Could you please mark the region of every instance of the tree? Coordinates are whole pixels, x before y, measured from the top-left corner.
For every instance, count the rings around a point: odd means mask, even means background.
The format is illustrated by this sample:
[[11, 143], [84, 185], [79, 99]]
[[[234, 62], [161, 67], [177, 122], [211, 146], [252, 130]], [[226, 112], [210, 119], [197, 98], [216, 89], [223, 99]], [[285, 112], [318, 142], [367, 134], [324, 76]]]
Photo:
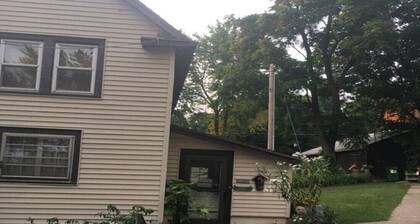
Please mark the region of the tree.
[[414, 112], [420, 108], [420, 5], [420, 1], [414, 0], [399, 0], [393, 2], [390, 13], [394, 22], [394, 27], [392, 35], [388, 35], [389, 40], [386, 45], [379, 47], [373, 51], [368, 52], [363, 56], [364, 61], [357, 66], [356, 69], [361, 78], [355, 87], [355, 93], [360, 97], [368, 97], [371, 101], [371, 105], [379, 109], [378, 114], [382, 115], [392, 113], [396, 114], [400, 119], [399, 121], [393, 120], [382, 120], [381, 126], [390, 131], [399, 131], [403, 133], [399, 138], [399, 142], [407, 148], [407, 158], [409, 169], [415, 169], [420, 162], [420, 144], [418, 137], [420, 134], [420, 118], [416, 117]]
[[360, 1], [354, 0], [342, 1], [338, 0], [276, 0], [271, 12], [264, 15], [265, 24], [270, 24], [271, 28], [263, 37], [271, 41], [271, 45], [280, 50], [287, 48], [294, 49], [303, 59], [299, 62], [295, 62], [293, 67], [286, 65], [287, 73], [292, 75], [298, 71], [302, 72], [299, 76], [295, 76], [296, 80], [301, 80], [294, 87], [290, 86], [291, 90], [298, 91], [305, 95], [320, 142], [326, 155], [335, 160], [335, 141], [346, 137], [341, 125], [349, 121], [343, 109], [344, 104], [353, 93], [354, 84], [358, 82], [359, 74], [355, 72], [355, 67], [362, 62], [362, 56], [378, 47], [382, 47], [389, 43], [392, 39], [394, 24], [390, 15], [391, 1], [385, 0]]
[[398, 0], [391, 8], [390, 12], [392, 16], [392, 20], [395, 21], [393, 32], [388, 37], [389, 41], [385, 44], [363, 55], [364, 61], [357, 66], [357, 72], [361, 77], [355, 88], [355, 92], [360, 96], [364, 97], [369, 96], [376, 105], [382, 109], [382, 114], [388, 111], [397, 113], [402, 117], [410, 120], [410, 126], [418, 126], [420, 122], [414, 115], [413, 111], [420, 108], [420, 40], [420, 2], [412, 0]]
[[[261, 25], [260, 16], [254, 15], [240, 20], [230, 16], [210, 29], [209, 34], [195, 37], [198, 45], [192, 68], [189, 74], [173, 117], [173, 123], [199, 131], [201, 131], [222, 135], [231, 139], [245, 142], [266, 148], [267, 132], [267, 113], [268, 81], [266, 69], [269, 65], [269, 57], [274, 58], [284, 64], [293, 64], [294, 62], [288, 58], [286, 49], [276, 49], [272, 46], [273, 52], [267, 52], [265, 48], [272, 43], [264, 38], [264, 30], [268, 28]], [[290, 120], [285, 105], [287, 100], [296, 128], [304, 133], [312, 124], [306, 114], [300, 113], [304, 104], [303, 98], [291, 92], [284, 86], [286, 73], [278, 73], [276, 120], [277, 131], [276, 136], [276, 148], [291, 154], [296, 150], [296, 140], [292, 132]], [[302, 149], [318, 146], [314, 136], [312, 132], [310, 135], [299, 136]]]
[[191, 69], [181, 97], [181, 107], [183, 107], [185, 112], [196, 113], [202, 113], [212, 112], [212, 131], [217, 135], [223, 134], [227, 128], [227, 121], [229, 118], [229, 109], [232, 104], [232, 96], [226, 87], [227, 79], [235, 74], [235, 56], [232, 50], [233, 42], [235, 38], [235, 28], [233, 17], [227, 17], [224, 23], [219, 23], [215, 26], [210, 28], [210, 34], [202, 36], [196, 35], [195, 38], [198, 43]]
[[[264, 146], [266, 137], [267, 87], [266, 68], [271, 64], [276, 64], [277, 90], [276, 149], [280, 146], [292, 147], [296, 142], [290, 123], [295, 124], [300, 142], [304, 142], [304, 149], [314, 146], [318, 140], [328, 157], [335, 159], [335, 141], [340, 140], [350, 140], [361, 145], [366, 142], [368, 133], [381, 129], [386, 129], [382, 121], [384, 112], [389, 111], [396, 111], [405, 116], [410, 116], [412, 110], [419, 107], [419, 29], [419, 2], [415, 0], [373, 0], [369, 1], [347, 0], [276, 0], [270, 13], [248, 16], [241, 19], [230, 17], [211, 28], [209, 34], [196, 38], [201, 44], [197, 52], [194, 63], [181, 99], [181, 107], [188, 115], [186, 121], [191, 121], [191, 114], [200, 114], [200, 119], [205, 117], [212, 120], [212, 124], [208, 131], [234, 139]], [[292, 49], [300, 55], [300, 59], [289, 56]], [[285, 104], [289, 105], [290, 119]]]

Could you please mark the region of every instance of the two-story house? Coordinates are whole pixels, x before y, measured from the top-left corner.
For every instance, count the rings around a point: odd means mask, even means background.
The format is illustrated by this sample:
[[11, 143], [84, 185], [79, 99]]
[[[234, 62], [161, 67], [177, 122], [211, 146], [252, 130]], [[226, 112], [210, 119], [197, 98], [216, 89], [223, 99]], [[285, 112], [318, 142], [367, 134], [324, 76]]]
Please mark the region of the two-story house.
[[231, 223], [282, 223], [289, 214], [289, 204], [270, 191], [256, 192], [251, 179], [258, 174], [255, 167], [256, 162], [271, 163], [277, 160], [294, 160], [284, 155], [177, 128], [171, 128], [171, 113], [181, 90], [193, 54], [194, 44], [190, 39], [175, 29], [137, 0], [0, 0], [0, 224], [24, 224], [30, 216], [37, 223], [45, 223], [46, 219], [56, 217], [63, 219], [98, 219], [94, 215], [105, 208], [107, 204], [117, 205], [124, 210], [134, 205], [142, 205], [155, 211], [148, 219], [155, 223], [163, 222], [165, 186], [166, 179], [182, 178], [202, 186], [195, 196], [196, 200], [206, 200], [212, 216], [196, 223], [226, 224]]

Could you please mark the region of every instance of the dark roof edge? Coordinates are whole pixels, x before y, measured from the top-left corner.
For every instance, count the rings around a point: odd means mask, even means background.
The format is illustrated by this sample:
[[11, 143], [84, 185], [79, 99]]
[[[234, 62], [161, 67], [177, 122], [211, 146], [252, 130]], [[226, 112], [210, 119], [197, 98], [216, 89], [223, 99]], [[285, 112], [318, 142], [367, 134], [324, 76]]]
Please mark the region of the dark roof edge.
[[233, 145], [252, 150], [258, 152], [273, 156], [280, 157], [288, 161], [288, 162], [297, 163], [299, 162], [299, 159], [289, 155], [277, 152], [267, 150], [267, 149], [262, 148], [255, 146], [250, 145], [226, 139], [219, 136], [203, 133], [195, 131], [190, 129], [184, 128], [178, 126], [172, 125], [171, 127], [171, 131], [178, 133], [195, 137], [200, 138], [206, 140], [211, 140], [223, 144]]
[[171, 35], [174, 39], [184, 41], [189, 41], [193, 41], [187, 36], [171, 25], [162, 18], [152, 10], [149, 8], [144, 4], [138, 0], [124, 0], [127, 2], [138, 10], [138, 11], [149, 19], [159, 27], [166, 32]]
[[[398, 136], [406, 134], [410, 132], [410, 130], [404, 130], [402, 131], [395, 131], [388, 134], [390, 135], [383, 136], [369, 143], [368, 142], [368, 146], [374, 145], [386, 140], [390, 139], [394, 137], [398, 137]], [[352, 148], [340, 151], [337, 151], [337, 147], [335, 147], [335, 153], [353, 152], [358, 151], [365, 150], [363, 149], [352, 149]], [[306, 151], [302, 152], [304, 153], [320, 148], [321, 148], [321, 151], [320, 151], [315, 154], [307, 155], [310, 156], [317, 156], [322, 154], [322, 150], [323, 150], [321, 146], [318, 146], [320, 147], [310, 149]]]
[[196, 43], [190, 40], [183, 40], [169, 39], [163, 38], [145, 37], [141, 37], [141, 43], [144, 48], [163, 48], [167, 47], [174, 48], [194, 48], [196, 47]]

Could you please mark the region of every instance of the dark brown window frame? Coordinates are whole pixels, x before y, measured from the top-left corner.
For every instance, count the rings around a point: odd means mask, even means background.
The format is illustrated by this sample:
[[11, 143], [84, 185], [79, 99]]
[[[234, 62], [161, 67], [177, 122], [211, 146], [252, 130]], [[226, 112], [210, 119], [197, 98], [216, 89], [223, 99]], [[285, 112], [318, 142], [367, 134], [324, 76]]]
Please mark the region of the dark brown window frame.
[[[0, 93], [4, 92], [7, 93], [13, 93], [37, 95], [55, 95], [62, 96], [83, 97], [100, 98], [102, 94], [102, 88], [104, 68], [105, 43], [105, 39], [86, 38], [45, 35], [30, 34], [14, 33], [0, 32], [0, 39], [5, 39], [29, 41], [36, 41], [43, 42], [44, 46], [42, 58], [41, 71], [41, 75], [39, 91], [32, 91], [2, 90], [0, 88]], [[55, 46], [60, 43], [63, 44], [90, 45], [98, 46], [98, 51], [96, 69], [95, 85], [94, 94], [82, 94], [62, 93], [52, 92], [52, 81], [54, 66]]]
[[[38, 134], [53, 135], [63, 135], [74, 136], [74, 146], [73, 151], [70, 177], [64, 180], [60, 180], [49, 178], [41, 178], [19, 177], [2, 177], [0, 174], [0, 182], [30, 183], [39, 183], [62, 184], [69, 184], [73, 185], [77, 184], [78, 180], [79, 172], [80, 152], [81, 142], [81, 130], [73, 130], [51, 129], [27, 128], [5, 127], [0, 127], [0, 143], [3, 143], [3, 133], [24, 134]], [[0, 168], [2, 168], [3, 164], [0, 164]]]

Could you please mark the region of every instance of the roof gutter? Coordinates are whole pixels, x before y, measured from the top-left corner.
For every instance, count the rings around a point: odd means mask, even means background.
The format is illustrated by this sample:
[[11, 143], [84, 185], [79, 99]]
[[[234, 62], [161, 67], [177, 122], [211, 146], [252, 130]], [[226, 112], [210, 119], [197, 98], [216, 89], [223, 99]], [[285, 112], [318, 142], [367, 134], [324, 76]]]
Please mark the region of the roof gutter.
[[174, 110], [176, 106], [188, 72], [189, 72], [190, 66], [193, 59], [193, 56], [196, 45], [196, 43], [190, 40], [167, 39], [154, 37], [141, 37], [141, 43], [144, 49], [150, 50], [157, 49], [166, 48], [170, 48], [175, 49], [175, 71], [174, 86], [172, 104], [172, 110]]
[[190, 48], [195, 49], [196, 44], [193, 41], [185, 40], [170, 39], [151, 37], [142, 37], [141, 39], [141, 43], [143, 47], [147, 49], [148, 48]]

